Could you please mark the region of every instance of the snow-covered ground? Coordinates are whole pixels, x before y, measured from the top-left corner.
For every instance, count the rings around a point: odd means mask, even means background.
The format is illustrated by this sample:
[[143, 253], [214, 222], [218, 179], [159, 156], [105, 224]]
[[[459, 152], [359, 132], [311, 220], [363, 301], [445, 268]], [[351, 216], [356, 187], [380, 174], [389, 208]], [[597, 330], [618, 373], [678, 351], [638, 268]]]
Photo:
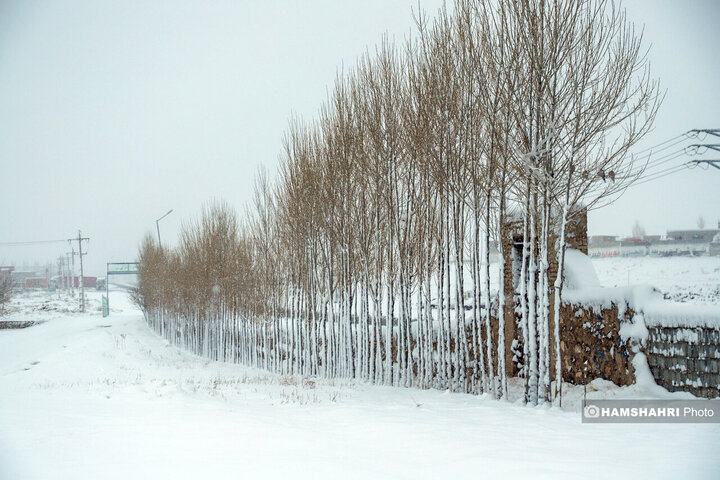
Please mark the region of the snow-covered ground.
[[[239, 366], [208, 361], [168, 345], [147, 328], [141, 315], [122, 293], [112, 293], [113, 314], [103, 319], [97, 311], [99, 293], [90, 292], [90, 313], [76, 313], [74, 304], [42, 293], [17, 299], [8, 320], [45, 322], [25, 329], [0, 330], [0, 479], [199, 478], [412, 478], [716, 478], [720, 468], [720, 424], [602, 425], [580, 423], [580, 388], [566, 393], [566, 408], [529, 407], [465, 395], [434, 391], [372, 386], [346, 381], [285, 377]], [[635, 387], [621, 388], [597, 381], [590, 387], [588, 397], [653, 396]]]
[[679, 302], [715, 305], [720, 306], [720, 256], [672, 257], [644, 257], [625, 257], [593, 258], [592, 262], [598, 275], [601, 284], [608, 287], [623, 286], [638, 284], [649, 284], [663, 292], [667, 298]]

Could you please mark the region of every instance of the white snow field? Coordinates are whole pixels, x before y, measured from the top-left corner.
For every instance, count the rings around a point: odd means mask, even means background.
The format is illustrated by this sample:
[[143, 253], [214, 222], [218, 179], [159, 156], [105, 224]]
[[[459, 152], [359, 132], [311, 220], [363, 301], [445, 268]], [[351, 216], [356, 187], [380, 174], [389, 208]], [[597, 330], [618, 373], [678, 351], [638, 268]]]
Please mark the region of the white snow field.
[[608, 287], [623, 286], [638, 284], [649, 284], [657, 288], [664, 293], [667, 298], [677, 302], [685, 302], [720, 306], [720, 256], [670, 257], [623, 257], [593, 258], [592, 262], [601, 284]]
[[[580, 388], [567, 392], [565, 408], [531, 407], [485, 398], [437, 391], [371, 386], [351, 382], [281, 376], [230, 364], [212, 362], [172, 347], [149, 330], [140, 314], [122, 293], [112, 292], [112, 315], [103, 319], [97, 310], [98, 293], [92, 292], [90, 312], [81, 315], [56, 295], [38, 294], [17, 299], [5, 321], [44, 321], [24, 329], [0, 330], [0, 479], [185, 479], [263, 478], [362, 479], [396, 478], [419, 479], [508, 478], [559, 479], [650, 478], [655, 479], [718, 478], [720, 470], [720, 424], [601, 425], [580, 423]], [[653, 397], [638, 387], [620, 388], [598, 380], [589, 387], [589, 397]]]

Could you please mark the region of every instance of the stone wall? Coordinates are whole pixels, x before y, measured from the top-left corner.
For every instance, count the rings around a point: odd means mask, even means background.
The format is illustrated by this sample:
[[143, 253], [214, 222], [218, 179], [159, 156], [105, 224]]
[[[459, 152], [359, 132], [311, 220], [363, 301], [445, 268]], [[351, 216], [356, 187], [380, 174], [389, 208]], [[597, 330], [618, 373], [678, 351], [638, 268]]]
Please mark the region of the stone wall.
[[699, 397], [715, 398], [720, 396], [720, 327], [670, 327], [658, 325], [648, 327], [649, 334], [645, 350], [650, 368], [656, 383], [671, 391], [688, 391]]
[[630, 321], [634, 315], [630, 309], [619, 314], [617, 305], [597, 311], [581, 305], [564, 304], [561, 308], [561, 360], [563, 371], [563, 380], [573, 384], [584, 385], [597, 378], [609, 380], [618, 385], [631, 385], [634, 380], [634, 369], [632, 365], [630, 349], [620, 334], [620, 321]]

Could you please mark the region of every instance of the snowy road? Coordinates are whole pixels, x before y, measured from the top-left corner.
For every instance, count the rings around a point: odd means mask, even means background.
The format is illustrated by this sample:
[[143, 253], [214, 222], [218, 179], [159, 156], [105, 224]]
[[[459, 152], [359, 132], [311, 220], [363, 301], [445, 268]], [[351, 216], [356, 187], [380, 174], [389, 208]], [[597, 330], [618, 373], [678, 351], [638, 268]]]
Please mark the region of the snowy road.
[[43, 324], [19, 330], [0, 330], [0, 479], [288, 478], [429, 478], [716, 478], [720, 469], [720, 425], [581, 425], [577, 407], [566, 410], [526, 407], [459, 394], [361, 385], [344, 382], [283, 377], [243, 367], [206, 361], [170, 346], [148, 330], [140, 314], [125, 300], [113, 303], [121, 310], [104, 319], [96, 312], [88, 314], [26, 311], [14, 314], [14, 319], [45, 320]]

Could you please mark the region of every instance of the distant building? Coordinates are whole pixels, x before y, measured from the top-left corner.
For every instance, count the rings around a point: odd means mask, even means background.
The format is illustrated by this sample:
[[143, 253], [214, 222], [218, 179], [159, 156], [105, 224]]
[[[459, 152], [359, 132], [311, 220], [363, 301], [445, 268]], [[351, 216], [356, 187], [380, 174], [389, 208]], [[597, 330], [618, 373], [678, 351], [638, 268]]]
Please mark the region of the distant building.
[[24, 288], [29, 289], [47, 289], [49, 285], [48, 284], [48, 279], [45, 277], [31, 277], [25, 279]]
[[719, 229], [706, 229], [704, 230], [684, 230], [668, 231], [667, 235], [668, 239], [672, 240], [679, 243], [711, 243], [713, 239], [720, 231]]
[[720, 232], [714, 236], [712, 241], [709, 246], [708, 251], [709, 255], [720, 255]]
[[0, 266], [0, 279], [7, 277], [5, 276], [10, 276], [15, 269], [15, 267], [13, 266]]
[[620, 245], [624, 247], [633, 247], [644, 246], [648, 246], [651, 244], [643, 237], [628, 237], [630, 238], [625, 238], [620, 241]]
[[[34, 287], [27, 287], [28, 283], [27, 280], [41, 277], [41, 275], [34, 271], [12, 271], [11, 276], [13, 283], [16, 288], [36, 288]], [[34, 282], [30, 282], [31, 285]]]
[[597, 257], [651, 255], [665, 256], [684, 255], [720, 255], [720, 222], [717, 229], [680, 230], [668, 231], [667, 235], [645, 235], [641, 237], [631, 237], [620, 239], [616, 237], [607, 235], [598, 235], [589, 237], [589, 255]]
[[615, 247], [619, 246], [620, 242], [618, 241], [616, 236], [606, 235], [595, 235], [589, 237], [589, 247], [592, 248]]
[[[83, 276], [83, 283], [84, 287], [89, 288], [97, 288], [97, 282], [98, 278], [93, 276]], [[72, 279], [74, 288], [78, 288], [80, 284], [80, 276], [76, 276]]]

